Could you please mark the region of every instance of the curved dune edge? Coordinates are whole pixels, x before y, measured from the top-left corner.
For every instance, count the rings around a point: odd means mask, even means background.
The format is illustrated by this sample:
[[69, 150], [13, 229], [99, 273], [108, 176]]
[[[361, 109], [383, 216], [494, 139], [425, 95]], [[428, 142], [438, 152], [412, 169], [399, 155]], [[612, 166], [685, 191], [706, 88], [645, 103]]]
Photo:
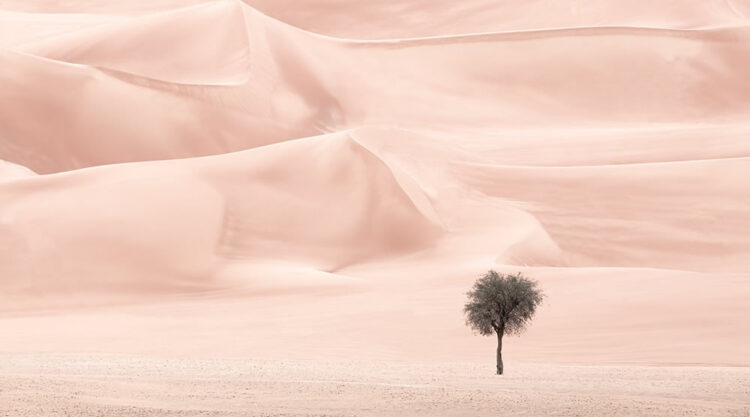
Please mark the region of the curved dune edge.
[[738, 2], [719, 0], [696, 2], [682, 2], [678, 5], [667, 3], [641, 5], [630, 1], [585, 1], [574, 4], [541, 0], [500, 4], [496, 2], [479, 0], [463, 3], [429, 4], [429, 13], [423, 12], [426, 6], [418, 1], [406, 3], [395, 1], [385, 1], [364, 5], [358, 4], [354, 1], [333, 1], [295, 2], [292, 8], [288, 1], [270, 0], [243, 0], [248, 4], [268, 15], [307, 31], [346, 38], [380, 39], [408, 38], [453, 35], [481, 32], [506, 32], [565, 27], [610, 26], [637, 26], [682, 29], [693, 29], [746, 24], [750, 8]]
[[[750, 28], [746, 19], [732, 25], [695, 28], [673, 28], [653, 26], [625, 25], [569, 26], [499, 31], [493, 31], [381, 39], [361, 39], [332, 36], [306, 30], [275, 18], [247, 5], [240, 0], [214, 0], [191, 6], [145, 16], [119, 20], [110, 24], [73, 30], [56, 37], [39, 40], [17, 46], [12, 49], [65, 62], [89, 65], [177, 83], [217, 85], [240, 84], [247, 79], [251, 64], [249, 45], [241, 44], [259, 32], [258, 26], [279, 27], [295, 36], [302, 36], [314, 41], [323, 41], [343, 45], [354, 45], [374, 47], [408, 47], [475, 42], [525, 41], [559, 37], [611, 36], [668, 37], [719, 42], [733, 41], [746, 38]], [[166, 75], [147, 67], [161, 62], [134, 60], [128, 61], [127, 49], [147, 42], [153, 53], [169, 54], [172, 74]], [[187, 51], [175, 52], [174, 45], [196, 44], [199, 51], [209, 51], [217, 56], [188, 56]], [[187, 27], [205, 27], [217, 33], [192, 39]], [[215, 71], [230, 72], [226, 76], [206, 74], [201, 67], [209, 63]], [[201, 43], [222, 45], [223, 55], [215, 48], [201, 48]], [[186, 68], [197, 73], [193, 76], [174, 73]], [[225, 40], [241, 43], [230, 50]], [[216, 61], [216, 57], [227, 62]]]
[[[620, 0], [588, 2], [572, 5], [563, 2], [529, 1], [519, 4], [500, 4], [487, 0], [476, 0], [462, 4], [430, 4], [430, 13], [425, 13], [416, 0], [413, 4], [394, 1], [385, 1], [364, 5], [359, 4], [355, 1], [295, 1], [292, 5], [287, 1], [271, 0], [231, 0], [303, 30], [333, 36], [356, 38], [408, 38], [474, 32], [494, 32], [544, 29], [552, 27], [595, 26], [642, 26], [696, 29], [700, 28], [741, 24], [746, 22], [750, 9], [741, 3], [722, 0], [682, 2], [678, 5], [669, 3], [643, 6]], [[0, 7], [10, 12], [43, 13], [64, 16], [82, 11], [101, 16], [115, 15], [134, 17], [167, 12], [180, 8], [204, 5], [215, 1], [197, 0], [182, 0], [146, 2], [80, 1], [70, 4], [51, 3], [41, 0], [30, 2], [18, 0], [5, 0]]]
[[[264, 91], [243, 100], [244, 110], [218, 104], [217, 87], [191, 88], [192, 97], [171, 89], [152, 89], [147, 85], [133, 84], [91, 67], [62, 63], [19, 53], [0, 51], [0, 86], [13, 105], [10, 112], [0, 113], [0, 158], [29, 167], [40, 173], [51, 173], [104, 164], [159, 159], [170, 159], [224, 153], [317, 133], [318, 129], [302, 123], [308, 110], [302, 106], [297, 114], [290, 114], [286, 121], [272, 118], [272, 103], [265, 99]], [[80, 95], [69, 93], [76, 90]], [[201, 96], [210, 98], [202, 101]]]
[[60, 61], [116, 70], [144, 77], [185, 84], [219, 85], [240, 84], [247, 80], [251, 60], [244, 15], [238, 3], [219, 1], [163, 13], [128, 19], [110, 24], [76, 31], [22, 45], [13, 49], [26, 53]]
[[[1, 51], [0, 87], [14, 104], [11, 112], [0, 113], [0, 158], [46, 173], [112, 163], [190, 157], [237, 151], [280, 141], [364, 126], [391, 126], [438, 135], [469, 137], [518, 129], [612, 127], [660, 124], [683, 125], [744, 125], [750, 87], [744, 74], [749, 70], [747, 42], [741, 42], [745, 29], [730, 30], [724, 40], [643, 37], [629, 40], [624, 51], [620, 46], [627, 36], [542, 38], [533, 40], [535, 48], [513, 42], [417, 44], [407, 48], [345, 44], [312, 37], [251, 11], [243, 15], [251, 31], [248, 39], [238, 41], [239, 51], [249, 45], [251, 71], [244, 82], [234, 81], [226, 85], [188, 84], [163, 80], [188, 75], [166, 73], [160, 60], [145, 60], [137, 65], [156, 79], [118, 70], [57, 61], [17, 52]], [[219, 16], [240, 14], [236, 3], [221, 2], [158, 17], [157, 22], [183, 14], [210, 22], [211, 18], [195, 11], [216, 10]], [[141, 61], [123, 52], [122, 56], [100, 57], [125, 63]], [[224, 79], [208, 65], [203, 81]], [[194, 73], [181, 81], [201, 82], [201, 77]], [[581, 90], [578, 79], [587, 79], [589, 87]], [[545, 68], [555, 64], [557, 72], [551, 76]], [[48, 120], [43, 124], [33, 122], [41, 118]], [[436, 106], [441, 100], [452, 105]], [[448, 90], [434, 87], [453, 85]]]
[[[62, 291], [66, 289], [147, 292], [162, 289], [210, 289], [224, 284], [215, 280], [215, 271], [224, 264], [277, 262], [310, 266], [322, 270], [334, 270], [351, 263], [403, 255], [430, 247], [441, 234], [440, 226], [424, 216], [411, 199], [420, 192], [415, 187], [406, 192], [383, 162], [343, 133], [289, 142], [244, 152], [199, 159], [114, 165], [15, 181], [0, 189], [4, 234], [0, 239], [7, 250], [3, 255], [8, 262], [3, 262], [3, 284], [8, 291], [23, 291], [50, 283], [46, 291]], [[289, 164], [307, 172], [303, 179], [285, 170]], [[48, 219], [44, 213], [51, 209], [58, 215]], [[253, 287], [252, 269], [245, 286]], [[328, 206], [326, 201], [337, 201], [337, 206]], [[181, 215], [168, 215], [173, 210]]]
[[37, 175], [36, 173], [26, 167], [8, 162], [6, 161], [0, 160], [0, 181], [8, 181], [23, 178], [25, 178]]

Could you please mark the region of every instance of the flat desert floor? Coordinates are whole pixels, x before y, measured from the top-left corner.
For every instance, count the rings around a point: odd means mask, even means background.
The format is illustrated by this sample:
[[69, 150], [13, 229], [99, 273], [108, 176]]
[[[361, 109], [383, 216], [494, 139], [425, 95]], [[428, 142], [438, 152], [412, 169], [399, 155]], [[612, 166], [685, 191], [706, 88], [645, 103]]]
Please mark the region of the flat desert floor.
[[508, 364], [508, 373], [501, 377], [492, 375], [492, 364], [390, 362], [161, 359], [135, 356], [69, 355], [3, 355], [0, 359], [0, 416], [381, 416], [702, 416], [750, 416], [750, 372], [747, 368], [713, 367], [568, 366], [540, 364]]

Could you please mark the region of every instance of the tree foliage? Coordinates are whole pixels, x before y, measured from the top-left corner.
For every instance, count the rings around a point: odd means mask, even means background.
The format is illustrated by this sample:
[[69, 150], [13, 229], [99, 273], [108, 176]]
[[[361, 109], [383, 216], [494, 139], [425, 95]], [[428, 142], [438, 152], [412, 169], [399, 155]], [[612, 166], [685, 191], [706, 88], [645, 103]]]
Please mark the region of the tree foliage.
[[538, 306], [542, 303], [544, 296], [536, 281], [523, 276], [521, 273], [502, 275], [491, 269], [476, 281], [471, 291], [467, 292], [468, 300], [464, 307], [464, 312], [466, 316], [466, 324], [483, 335], [490, 335], [496, 332], [499, 336], [519, 334], [524, 331], [528, 323], [533, 317]]

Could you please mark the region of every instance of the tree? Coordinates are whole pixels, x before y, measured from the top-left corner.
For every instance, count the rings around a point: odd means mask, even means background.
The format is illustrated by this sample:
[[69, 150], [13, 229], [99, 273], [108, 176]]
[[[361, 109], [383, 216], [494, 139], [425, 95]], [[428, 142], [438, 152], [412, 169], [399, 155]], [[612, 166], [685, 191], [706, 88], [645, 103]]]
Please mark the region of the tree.
[[521, 273], [502, 275], [491, 269], [475, 282], [471, 291], [467, 292], [468, 300], [464, 307], [467, 325], [481, 334], [485, 336], [496, 334], [498, 339], [497, 354], [497, 375], [503, 375], [502, 348], [502, 341], [503, 335], [518, 335], [525, 330], [545, 296], [539, 287], [537, 281], [524, 277]]

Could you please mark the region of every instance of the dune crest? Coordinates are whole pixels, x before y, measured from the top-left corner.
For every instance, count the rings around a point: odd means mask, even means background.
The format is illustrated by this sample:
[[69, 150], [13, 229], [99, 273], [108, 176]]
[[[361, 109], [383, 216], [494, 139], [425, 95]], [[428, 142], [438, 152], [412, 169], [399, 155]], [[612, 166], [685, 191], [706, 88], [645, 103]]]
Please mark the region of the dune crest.
[[24, 178], [36, 175], [33, 171], [25, 167], [5, 161], [0, 160], [0, 181], [7, 181], [20, 178]]
[[[216, 270], [226, 262], [240, 260], [250, 265], [247, 286], [252, 287], [252, 264], [272, 261], [309, 266], [321, 270], [334, 270], [356, 262], [404, 255], [431, 247], [442, 232], [440, 226], [420, 212], [412, 199], [420, 191], [412, 187], [407, 194], [382, 161], [344, 133], [288, 142], [243, 152], [205, 158], [108, 166], [32, 178], [0, 189], [0, 218], [7, 218], [4, 234], [0, 236], [9, 258], [17, 257], [26, 261], [2, 265], [3, 285], [11, 293], [15, 290], [53, 292], [73, 288], [80, 292], [102, 289], [135, 292], [223, 286], [214, 280]], [[54, 218], [44, 215], [51, 204], [57, 208]], [[170, 209], [180, 207], [180, 215], [169, 215]], [[12, 244], [21, 238], [25, 244]]]
[[246, 37], [246, 26], [239, 4], [231, 1], [220, 1], [157, 14], [123, 20], [119, 22], [71, 32], [24, 45], [15, 49], [31, 54], [61, 61], [112, 69], [154, 79], [186, 84], [224, 85], [241, 83], [246, 80], [250, 69], [250, 52]]

